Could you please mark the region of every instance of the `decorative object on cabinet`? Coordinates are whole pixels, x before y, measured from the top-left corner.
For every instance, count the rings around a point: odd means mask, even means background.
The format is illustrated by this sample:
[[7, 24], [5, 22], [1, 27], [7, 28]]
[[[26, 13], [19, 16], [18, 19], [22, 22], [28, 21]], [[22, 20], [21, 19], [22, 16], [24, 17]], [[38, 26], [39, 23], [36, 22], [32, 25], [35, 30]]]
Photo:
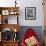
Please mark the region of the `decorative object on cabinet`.
[[17, 15], [18, 13], [18, 11], [12, 9], [12, 11], [11, 9], [9, 14], [12, 15]]
[[15, 6], [16, 8], [17, 1], [18, 0], [15, 0]]
[[[0, 18], [1, 22], [0, 26], [1, 38], [1, 42], [0, 40], [1, 44], [0, 45], [3, 46], [18, 46], [19, 38], [18, 40], [18, 35], [19, 27], [20, 27], [18, 23], [19, 12], [18, 14], [19, 10], [19, 7], [0, 7]], [[9, 20], [9, 17], [12, 17], [12, 19], [10, 18], [12, 20]], [[16, 22], [13, 23], [14, 20]], [[16, 19], [14, 19], [15, 16]], [[16, 28], [16, 33], [15, 31]], [[11, 22], [11, 21], [12, 21], [13, 22]]]
[[3, 14], [2, 19], [2, 23], [4, 24], [8, 24], [8, 16], [4, 16]]
[[36, 18], [36, 7], [26, 7], [25, 10], [25, 19], [28, 20], [35, 20]]
[[7, 23], [8, 25], [8, 19], [9, 18], [5, 19], [5, 25]]

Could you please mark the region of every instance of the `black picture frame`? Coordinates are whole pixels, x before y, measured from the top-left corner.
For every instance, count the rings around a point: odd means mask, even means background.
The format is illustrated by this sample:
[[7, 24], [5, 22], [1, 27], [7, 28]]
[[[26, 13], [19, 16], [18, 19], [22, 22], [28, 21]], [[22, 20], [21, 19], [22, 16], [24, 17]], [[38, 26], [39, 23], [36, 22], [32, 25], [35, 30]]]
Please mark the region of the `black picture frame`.
[[36, 7], [25, 7], [25, 19], [28, 20], [35, 20], [36, 18]]

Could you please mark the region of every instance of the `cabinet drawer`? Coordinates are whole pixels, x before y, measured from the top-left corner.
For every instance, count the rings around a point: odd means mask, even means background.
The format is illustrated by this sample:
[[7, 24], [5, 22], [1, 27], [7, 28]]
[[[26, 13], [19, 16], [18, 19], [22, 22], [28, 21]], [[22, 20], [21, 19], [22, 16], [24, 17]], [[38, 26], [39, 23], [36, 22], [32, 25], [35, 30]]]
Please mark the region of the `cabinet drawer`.
[[4, 42], [3, 41], [2, 46], [18, 46], [18, 42]]

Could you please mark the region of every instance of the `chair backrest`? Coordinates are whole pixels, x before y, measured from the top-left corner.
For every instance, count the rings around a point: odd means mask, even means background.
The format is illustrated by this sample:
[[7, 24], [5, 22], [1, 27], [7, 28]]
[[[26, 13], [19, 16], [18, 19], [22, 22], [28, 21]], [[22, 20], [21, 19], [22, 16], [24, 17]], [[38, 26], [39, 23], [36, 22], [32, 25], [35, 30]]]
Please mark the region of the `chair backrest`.
[[25, 43], [25, 40], [31, 38], [32, 36], [35, 37], [38, 42], [37, 42], [36, 46], [41, 46], [41, 43], [40, 45], [38, 38], [37, 40], [37, 35], [32, 28], [28, 28], [30, 29], [27, 29], [25, 33], [23, 38], [22, 39], [21, 45], [24, 46], [28, 45]]

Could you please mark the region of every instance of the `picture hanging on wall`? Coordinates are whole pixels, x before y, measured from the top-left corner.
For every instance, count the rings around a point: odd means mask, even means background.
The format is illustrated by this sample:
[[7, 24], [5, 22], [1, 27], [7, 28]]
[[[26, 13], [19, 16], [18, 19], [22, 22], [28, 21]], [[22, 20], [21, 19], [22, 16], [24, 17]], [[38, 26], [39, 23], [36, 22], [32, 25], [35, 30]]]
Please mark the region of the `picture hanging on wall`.
[[28, 20], [35, 20], [36, 18], [36, 7], [26, 7], [25, 10], [25, 19]]

